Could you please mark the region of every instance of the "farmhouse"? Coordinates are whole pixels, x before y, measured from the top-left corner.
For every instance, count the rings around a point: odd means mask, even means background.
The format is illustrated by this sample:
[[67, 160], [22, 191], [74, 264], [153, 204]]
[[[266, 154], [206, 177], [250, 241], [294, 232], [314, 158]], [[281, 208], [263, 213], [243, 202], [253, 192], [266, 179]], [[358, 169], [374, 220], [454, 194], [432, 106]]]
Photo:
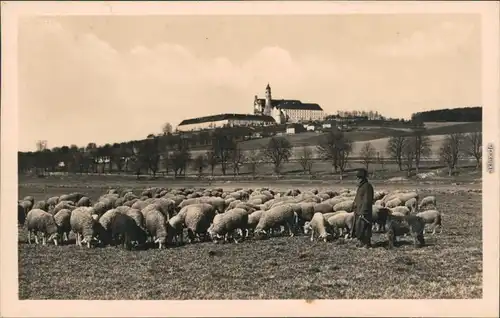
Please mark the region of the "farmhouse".
[[271, 116], [279, 124], [287, 122], [295, 123], [305, 121], [323, 120], [325, 116], [323, 109], [318, 104], [312, 103], [303, 103], [299, 100], [277, 99], [272, 99], [271, 88], [269, 83], [266, 88], [265, 98], [259, 99], [257, 95], [255, 95], [254, 104], [254, 114], [259, 115]]
[[246, 114], [218, 114], [214, 115], [201, 117], [188, 119], [183, 120], [177, 127], [177, 130], [181, 132], [205, 130], [208, 129], [213, 129], [223, 127], [250, 126], [263, 126], [275, 124], [275, 120], [269, 116]]

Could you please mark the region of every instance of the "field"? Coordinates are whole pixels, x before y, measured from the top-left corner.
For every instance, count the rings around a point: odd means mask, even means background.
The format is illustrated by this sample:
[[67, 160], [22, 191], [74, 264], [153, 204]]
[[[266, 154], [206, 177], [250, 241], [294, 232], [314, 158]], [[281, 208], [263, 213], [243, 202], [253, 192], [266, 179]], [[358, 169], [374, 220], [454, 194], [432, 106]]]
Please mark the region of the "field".
[[[374, 180], [375, 190], [400, 188], [417, 189], [420, 193], [437, 195], [439, 209], [443, 214], [443, 233], [434, 235], [426, 234], [426, 247], [415, 249], [408, 238], [402, 238], [401, 244], [393, 250], [385, 249], [385, 237], [374, 233], [375, 247], [368, 250], [355, 248], [354, 242], [341, 240], [328, 243], [310, 242], [308, 237], [277, 237], [266, 240], [250, 240], [237, 244], [198, 243], [162, 250], [125, 251], [119, 248], [110, 247], [93, 249], [79, 248], [73, 245], [59, 246], [30, 246], [25, 243], [26, 232], [20, 228], [18, 249], [19, 257], [19, 299], [302, 299], [384, 299], [449, 298], [447, 299], [482, 298], [482, 223], [481, 194], [468, 189], [480, 189], [481, 184], [465, 182], [455, 185], [440, 183], [433, 186], [408, 182], [396, 185]], [[149, 186], [182, 187], [207, 187], [201, 182], [154, 180], [137, 181], [133, 178], [112, 176], [78, 176], [65, 178], [55, 177], [40, 179], [22, 177], [19, 181], [19, 197], [32, 195], [38, 200], [75, 191], [86, 193], [95, 200], [110, 187], [125, 187], [139, 191]], [[294, 183], [280, 180], [270, 185], [266, 181], [220, 183], [211, 185], [226, 189], [271, 186], [277, 189], [297, 187], [303, 190], [309, 188], [354, 188], [354, 183], [347, 181], [342, 185], [319, 181]]]

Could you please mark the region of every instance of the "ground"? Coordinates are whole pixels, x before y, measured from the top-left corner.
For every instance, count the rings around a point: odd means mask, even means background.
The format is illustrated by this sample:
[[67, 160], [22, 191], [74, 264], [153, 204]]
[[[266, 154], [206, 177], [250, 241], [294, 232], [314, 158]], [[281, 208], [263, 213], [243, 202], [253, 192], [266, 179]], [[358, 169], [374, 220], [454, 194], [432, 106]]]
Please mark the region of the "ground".
[[[433, 194], [437, 196], [439, 210], [443, 213], [443, 233], [434, 235], [426, 234], [426, 246], [418, 250], [409, 244], [410, 239], [402, 238], [403, 244], [392, 250], [385, 250], [385, 238], [378, 234], [374, 235], [375, 248], [369, 250], [357, 249], [352, 242], [343, 241], [311, 243], [307, 236], [272, 238], [268, 240], [253, 240], [235, 244], [198, 243], [164, 250], [126, 251], [114, 247], [90, 249], [79, 248], [74, 245], [58, 246], [30, 246], [25, 243], [26, 232], [20, 228], [18, 249], [19, 255], [19, 299], [265, 299], [367, 299], [478, 298], [482, 298], [482, 223], [481, 194], [467, 189], [481, 189], [481, 183], [462, 183], [458, 185], [440, 183], [432, 186], [410, 182], [396, 184], [374, 181], [375, 189], [416, 188], [423, 194]], [[154, 185], [171, 187], [184, 186], [208, 186], [199, 182], [184, 183], [162, 180], [137, 181], [126, 177], [89, 176], [69, 178], [54, 177], [43, 179], [20, 178], [19, 196], [34, 195], [37, 200], [74, 191], [86, 193], [95, 199], [110, 187], [124, 187], [138, 190]], [[354, 187], [353, 183], [331, 184], [323, 181], [294, 183], [279, 180], [272, 184], [268, 182], [211, 184], [225, 188], [270, 186], [278, 188], [325, 188]]]

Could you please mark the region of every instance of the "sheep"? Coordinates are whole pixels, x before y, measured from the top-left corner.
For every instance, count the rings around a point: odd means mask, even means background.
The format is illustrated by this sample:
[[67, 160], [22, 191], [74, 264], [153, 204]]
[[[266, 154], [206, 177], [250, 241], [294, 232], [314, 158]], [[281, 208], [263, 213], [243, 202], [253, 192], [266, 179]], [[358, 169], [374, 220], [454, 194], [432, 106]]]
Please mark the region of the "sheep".
[[99, 217], [98, 222], [100, 225], [101, 230], [102, 228], [101, 239], [105, 245], [111, 243], [111, 229], [110, 227], [113, 219], [119, 212], [115, 209], [111, 209], [106, 212], [101, 216]]
[[323, 214], [326, 220], [327, 220], [331, 217], [338, 214], [345, 213], [350, 213], [346, 211], [337, 211], [335, 212], [331, 212]]
[[24, 225], [25, 223], [27, 213], [25, 212], [25, 208], [20, 204], [18, 204], [18, 224], [20, 225]]
[[255, 234], [266, 234], [267, 236], [266, 230], [269, 230], [278, 226], [284, 226], [288, 231], [290, 236], [293, 237], [295, 229], [295, 222], [297, 215], [290, 204], [283, 205], [272, 208], [262, 215], [258, 224], [255, 229]]
[[105, 200], [104, 201], [100, 201], [94, 204], [93, 209], [95, 213], [96, 214], [100, 216], [102, 215], [109, 210], [113, 208], [113, 204], [109, 201]]
[[146, 232], [140, 227], [136, 223], [133, 218], [125, 214], [119, 213], [111, 220], [110, 229], [112, 240], [114, 244], [118, 243], [122, 243], [124, 248], [131, 249], [131, 243], [135, 241], [140, 245], [144, 244], [146, 241]]
[[250, 236], [249, 235], [250, 230], [254, 230], [260, 220], [261, 217], [263, 213], [266, 213], [264, 211], [260, 210], [253, 212], [248, 216], [248, 222], [246, 234], [246, 237]]
[[328, 203], [327, 202], [323, 202], [314, 205], [314, 212], [317, 213], [315, 212], [325, 213], [332, 212], [334, 211], [334, 207]]
[[83, 196], [85, 197], [80, 198], [77, 202], [76, 205], [77, 207], [84, 206], [88, 207], [91, 206], [91, 201], [89, 197]]
[[327, 242], [331, 237], [331, 233], [328, 233], [331, 231], [329, 223], [325, 219], [324, 214], [320, 213], [321, 212], [316, 212], [313, 216], [312, 220], [304, 225], [304, 231], [306, 235], [308, 230], [312, 231], [311, 232], [311, 237], [310, 239], [312, 243], [314, 240], [314, 235], [318, 233], [318, 239]]
[[49, 241], [53, 240], [55, 245], [58, 245], [57, 241], [59, 236], [59, 230], [53, 215], [47, 212], [40, 209], [32, 209], [27, 214], [25, 223], [28, 231], [28, 244], [31, 244], [31, 234], [33, 233], [35, 236], [35, 241], [38, 245], [38, 232], [42, 232], [42, 244], [46, 246], [46, 235], [49, 235], [48, 239]]
[[71, 211], [68, 209], [62, 209], [58, 211], [58, 212], [54, 214], [54, 218], [59, 230], [60, 238], [64, 241], [68, 241], [71, 228], [70, 220], [71, 216]]
[[400, 213], [404, 215], [406, 215], [410, 214], [410, 209], [408, 207], [404, 206], [396, 206], [396, 207], [389, 209], [393, 212], [392, 213], [396, 212]]
[[74, 210], [76, 207], [72, 201], [61, 201], [49, 212], [54, 215], [63, 209]]
[[400, 206], [404, 203], [398, 198], [394, 198], [387, 202], [386, 201], [385, 207], [389, 208], [393, 208], [399, 206]]
[[385, 204], [383, 200], [379, 200], [375, 201], [374, 205], [381, 206], [381, 207], [385, 207]]
[[334, 206], [333, 209], [334, 212], [342, 210], [349, 212], [352, 212], [354, 207], [354, 200], [347, 200], [339, 203]]
[[237, 239], [234, 237], [234, 233], [238, 228], [243, 235], [243, 231], [246, 231], [248, 224], [248, 219], [249, 215], [247, 211], [243, 209], [239, 208], [235, 208], [227, 211], [222, 214], [218, 214], [214, 217], [212, 225], [209, 227], [208, 232], [214, 242], [217, 242], [217, 239], [224, 237], [224, 241], [228, 241], [230, 236], [233, 238], [235, 243], [238, 243]]
[[76, 234], [76, 245], [82, 246], [82, 243], [87, 244], [87, 247], [90, 248], [92, 242], [96, 241], [96, 236], [101, 236], [102, 231], [99, 224], [93, 216], [95, 214], [93, 208], [87, 207], [78, 207], [71, 212], [70, 223], [72, 231]]
[[75, 192], [73, 193], [68, 194], [64, 195], [61, 195], [59, 198], [59, 202], [62, 201], [71, 201], [75, 203], [79, 201], [81, 198], [85, 196], [84, 194]]
[[405, 207], [406, 207], [412, 212], [414, 212], [417, 208], [417, 202], [416, 198], [411, 198], [405, 202]]
[[403, 204], [407, 201], [413, 198], [415, 198], [418, 202], [419, 196], [417, 192], [407, 192], [405, 193], [401, 193], [397, 195], [397, 197], [402, 203]]
[[173, 243], [174, 239], [175, 239], [176, 244], [182, 244], [183, 242], [183, 234], [184, 220], [185, 214], [178, 214], [170, 218], [166, 224], [167, 228], [167, 242], [169, 243]]
[[387, 208], [376, 205], [372, 205], [372, 221], [374, 225], [376, 225], [378, 231], [385, 232], [385, 227], [389, 213], [392, 211]]
[[145, 228], [144, 217], [144, 216], [139, 210], [131, 208], [127, 209], [122, 212], [118, 207], [116, 210], [121, 213], [129, 216], [135, 221], [138, 226], [144, 229]]
[[25, 196], [22, 201], [30, 201], [33, 207], [34, 203], [34, 199], [35, 200], [33, 196]]
[[423, 219], [415, 215], [411, 215], [395, 218], [390, 214], [388, 224], [388, 230], [386, 234], [388, 241], [388, 248], [391, 249], [394, 247], [397, 237], [405, 234], [409, 233], [413, 236], [414, 242], [415, 247], [421, 247], [425, 245], [425, 241], [423, 232], [425, 227], [425, 223]]
[[184, 223], [187, 229], [189, 240], [190, 243], [194, 241], [195, 236], [201, 234], [205, 235], [212, 221], [215, 216], [215, 212], [213, 208], [209, 210], [206, 206], [200, 205], [193, 205], [188, 207], [185, 218]]
[[154, 209], [150, 209], [144, 214], [145, 222], [145, 226], [147, 230], [153, 239], [154, 244], [158, 244], [158, 248], [162, 250], [162, 246], [166, 244], [167, 238], [167, 220], [164, 214], [158, 210]]
[[[334, 233], [340, 235], [345, 235], [346, 238], [349, 237], [352, 230], [354, 226], [354, 212], [348, 212], [344, 213], [340, 213], [331, 217], [327, 219], [327, 221], [332, 228]], [[346, 231], [347, 229], [347, 233], [345, 233]]]
[[424, 197], [418, 206], [418, 210], [420, 211], [425, 207], [429, 205], [431, 205], [435, 208], [437, 208], [436, 201], [436, 197], [434, 196], [426, 196], [428, 197]]
[[42, 200], [35, 203], [34, 204], [32, 208], [33, 209], [39, 209], [48, 212], [49, 206], [46, 201]]
[[[420, 212], [415, 215], [423, 219], [426, 224], [431, 224], [433, 228], [433, 230], [432, 234], [434, 235], [436, 231], [436, 228], [439, 227], [440, 229], [440, 234], [442, 231], [442, 215], [439, 211], [435, 210], [425, 210], [427, 211]], [[425, 233], [425, 228], [424, 230], [424, 235]]]
[[47, 203], [49, 207], [53, 207], [57, 205], [59, 202], [59, 197], [55, 196], [54, 197], [50, 197], [50, 198], [46, 200], [46, 204]]

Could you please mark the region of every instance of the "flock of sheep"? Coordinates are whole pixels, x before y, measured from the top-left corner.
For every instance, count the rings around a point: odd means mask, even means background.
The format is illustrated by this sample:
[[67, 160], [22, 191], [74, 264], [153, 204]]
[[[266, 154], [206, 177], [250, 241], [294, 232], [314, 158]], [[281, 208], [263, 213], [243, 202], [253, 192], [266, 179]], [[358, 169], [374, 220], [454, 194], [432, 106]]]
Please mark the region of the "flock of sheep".
[[[71, 231], [76, 235], [76, 244], [90, 246], [122, 245], [126, 248], [141, 247], [151, 244], [160, 247], [182, 244], [186, 230], [189, 243], [197, 241], [233, 241], [237, 243], [252, 236], [258, 239], [285, 233], [291, 236], [311, 233], [311, 240], [329, 241], [341, 237], [350, 238], [354, 224], [353, 206], [355, 191], [347, 189], [338, 192], [327, 190], [321, 192], [315, 189], [302, 192], [296, 189], [281, 192], [266, 188], [225, 191], [221, 188], [201, 189], [188, 188], [172, 189], [154, 187], [145, 189], [138, 197], [132, 191], [111, 189], [94, 202], [83, 193], [71, 193], [35, 202], [34, 197], [28, 196], [18, 201], [18, 223], [28, 230], [27, 242], [31, 244], [33, 234], [35, 242], [39, 243], [38, 234], [42, 234], [42, 245], [52, 241], [56, 246], [67, 240]], [[435, 196], [428, 196], [419, 200], [418, 192], [392, 191], [375, 191], [373, 206], [373, 230], [386, 233], [391, 248], [398, 236], [411, 234], [416, 245], [424, 243], [423, 237], [426, 225], [432, 226], [434, 235], [437, 227], [441, 228], [441, 214], [437, 209]], [[431, 210], [423, 210], [431, 205]]]

